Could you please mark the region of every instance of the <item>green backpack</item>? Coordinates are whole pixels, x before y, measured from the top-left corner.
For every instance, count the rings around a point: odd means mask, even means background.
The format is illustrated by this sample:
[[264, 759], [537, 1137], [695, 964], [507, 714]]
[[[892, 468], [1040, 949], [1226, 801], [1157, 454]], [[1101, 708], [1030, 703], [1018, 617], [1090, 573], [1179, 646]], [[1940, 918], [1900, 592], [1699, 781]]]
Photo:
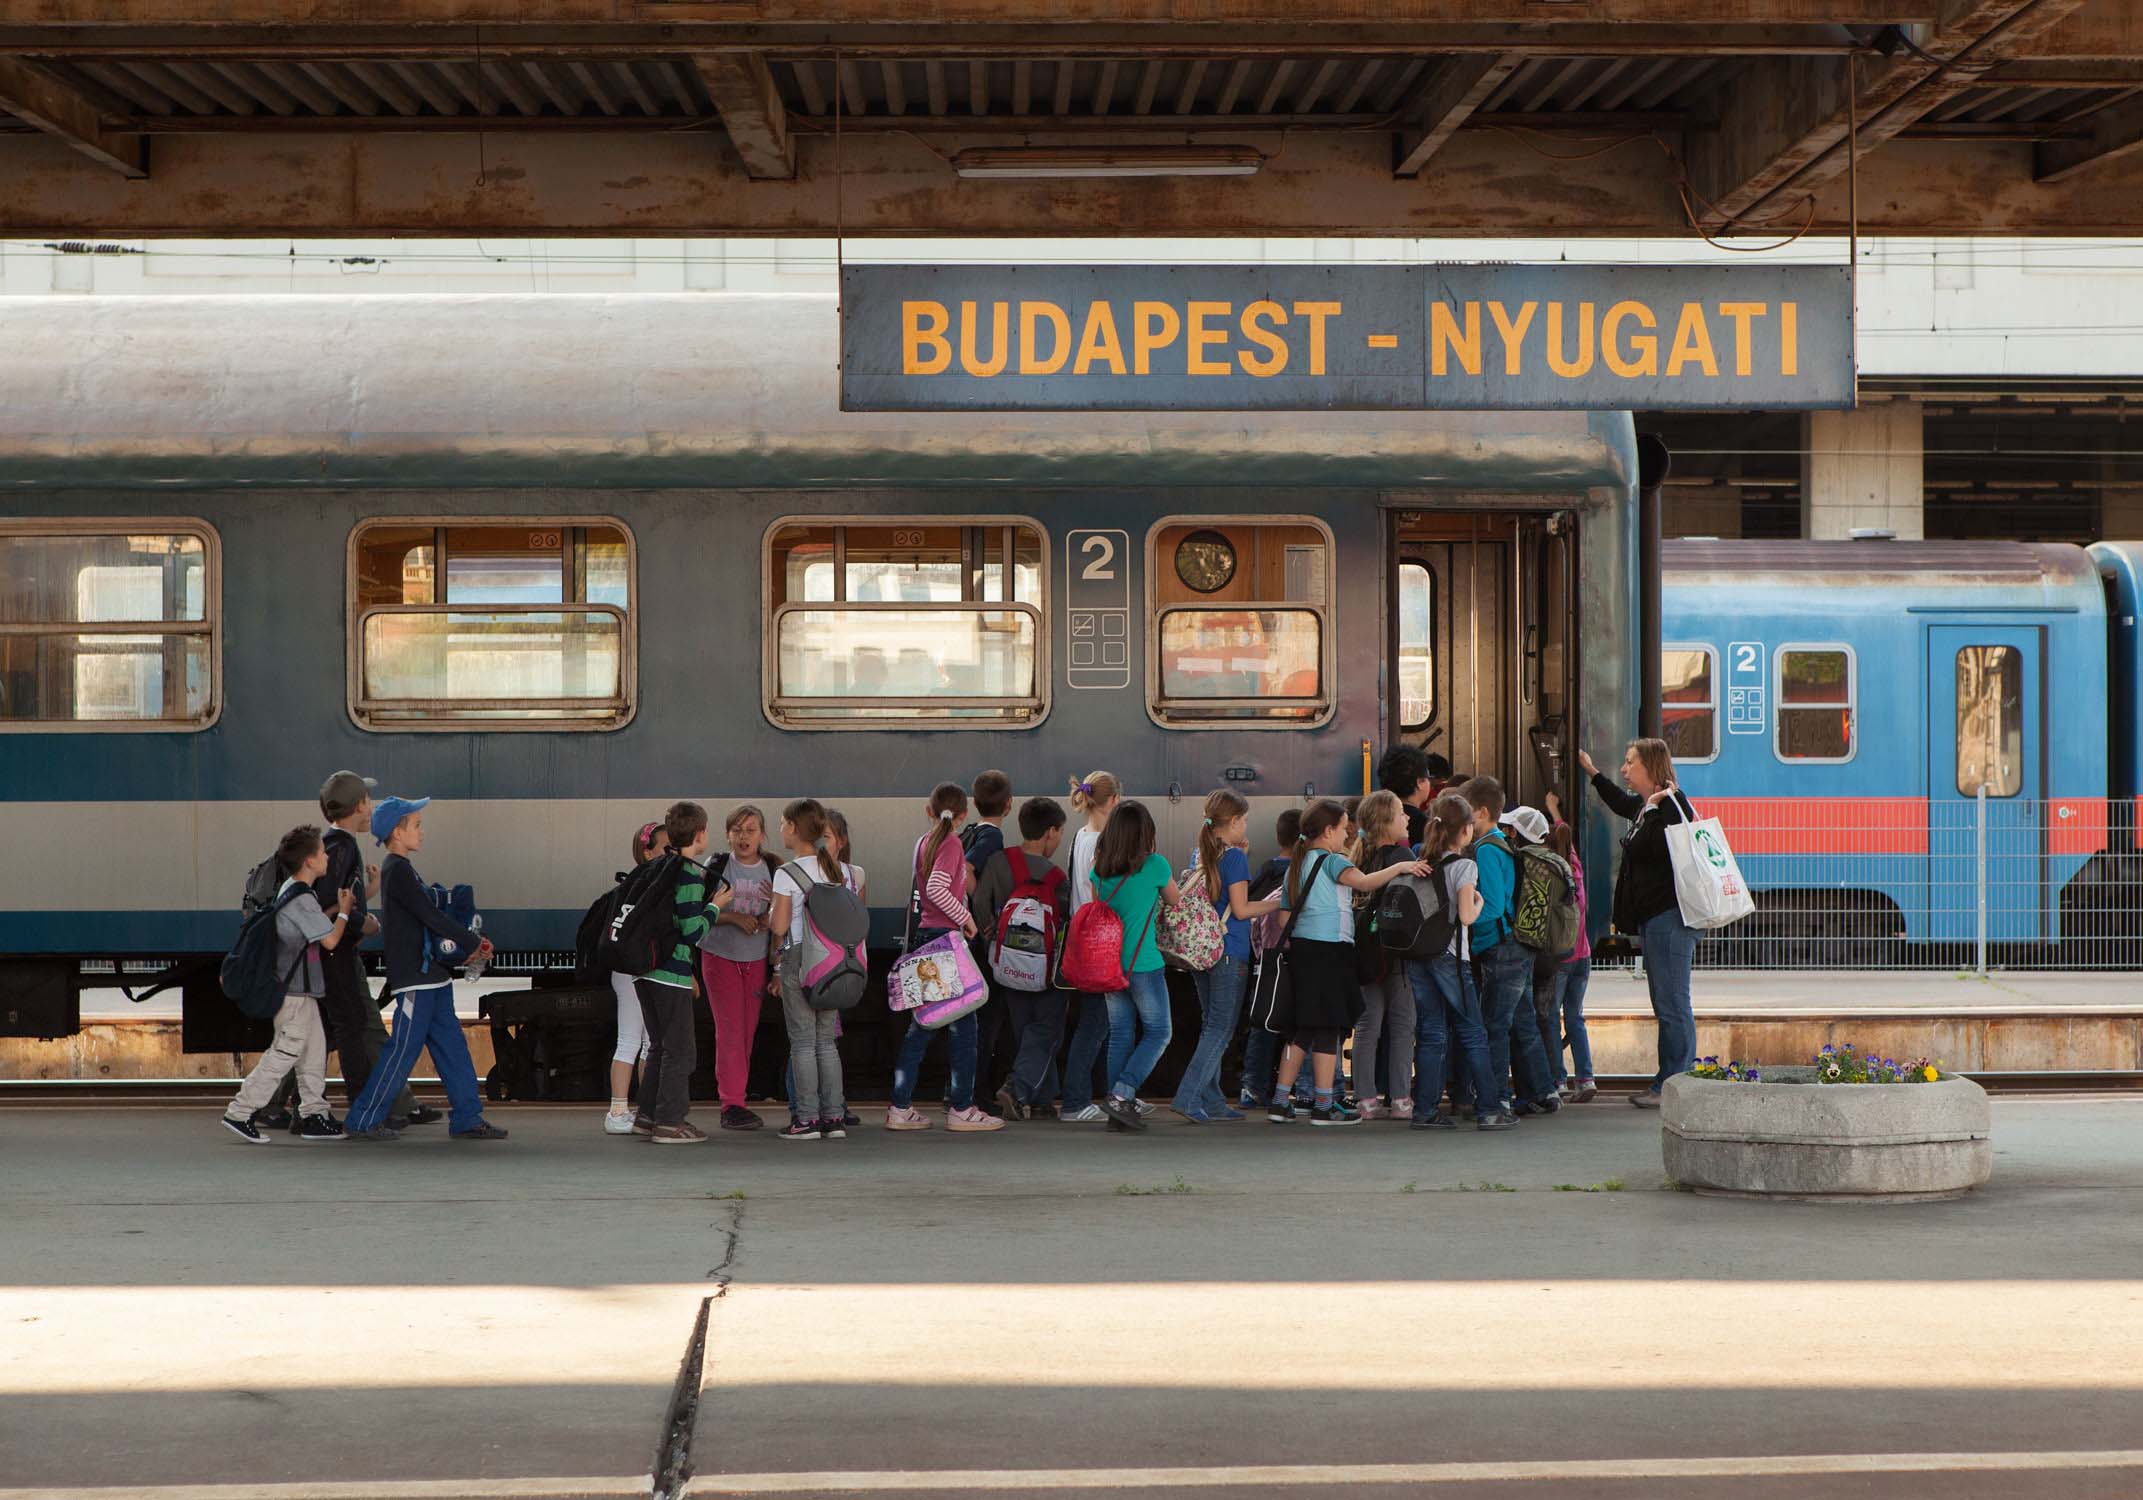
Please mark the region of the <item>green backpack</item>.
[[1557, 959], [1566, 958], [1577, 946], [1579, 918], [1574, 881], [1568, 863], [1551, 850], [1540, 846], [1527, 846], [1513, 850], [1518, 870], [1511, 923], [1512, 934], [1522, 946]]

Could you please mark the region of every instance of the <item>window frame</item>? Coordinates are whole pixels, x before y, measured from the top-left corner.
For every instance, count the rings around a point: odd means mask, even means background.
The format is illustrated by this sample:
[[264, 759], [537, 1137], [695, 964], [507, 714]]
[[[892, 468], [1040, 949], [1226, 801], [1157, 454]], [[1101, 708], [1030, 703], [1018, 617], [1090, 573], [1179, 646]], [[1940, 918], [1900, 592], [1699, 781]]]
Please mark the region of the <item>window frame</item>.
[[[1393, 645], [1393, 693], [1400, 706], [1400, 733], [1420, 733], [1434, 726], [1443, 705], [1438, 691], [1437, 672], [1439, 644], [1437, 608], [1441, 584], [1433, 566], [1427, 558], [1407, 554], [1401, 551], [1395, 571], [1395, 611]], [[1403, 624], [1396, 616], [1403, 611], [1403, 582], [1399, 577], [1408, 567], [1419, 568], [1428, 579], [1428, 601], [1429, 712], [1421, 721], [1403, 722], [1404, 702], [1400, 678], [1406, 647]]]
[[1681, 703], [1670, 705], [1665, 698], [1664, 661], [1660, 664], [1662, 692], [1661, 709], [1663, 715], [1670, 706], [1686, 708], [1702, 706], [1712, 714], [1712, 753], [1704, 757], [1686, 757], [1676, 753], [1673, 760], [1676, 765], [1707, 765], [1718, 761], [1723, 750], [1724, 736], [1722, 719], [1721, 680], [1722, 657], [1719, 649], [1709, 643], [1668, 641], [1661, 644], [1661, 652], [1680, 651], [1702, 652], [1708, 659], [1711, 696], [1704, 705]]
[[[368, 514], [353, 525], [346, 540], [345, 695], [347, 713], [357, 729], [374, 734], [431, 733], [610, 733], [627, 727], [637, 715], [638, 622], [640, 591], [637, 538], [629, 522], [617, 515], [472, 514]], [[459, 614], [606, 614], [621, 620], [618, 697], [607, 699], [550, 700], [586, 708], [612, 707], [607, 718], [498, 719], [465, 717], [466, 711], [515, 707], [542, 701], [517, 698], [458, 701], [451, 714], [422, 720], [377, 721], [367, 718], [367, 706], [399, 700], [369, 700], [365, 694], [364, 651], [366, 625], [372, 617], [398, 614], [444, 615]], [[553, 528], [602, 527], [617, 530], [625, 539], [627, 607], [582, 602], [473, 604], [393, 604], [362, 606], [359, 602], [359, 543], [368, 530], [398, 527], [429, 527], [436, 531], [486, 526]], [[434, 564], [438, 590], [447, 588], [447, 557], [439, 557]]]
[[[966, 515], [900, 513], [852, 514], [791, 513], [774, 517], [762, 531], [758, 565], [762, 607], [761, 711], [772, 728], [787, 732], [1026, 732], [1042, 726], [1053, 709], [1050, 615], [1053, 539], [1047, 526], [1036, 516], [1005, 513]], [[966, 613], [1020, 613], [1033, 620], [1035, 653], [1035, 692], [1028, 697], [784, 698], [779, 691], [781, 623], [791, 613], [822, 613], [831, 609], [898, 614], [932, 610]], [[891, 529], [907, 525], [994, 529], [1025, 528], [1037, 539], [1039, 603], [1030, 604], [1016, 599], [937, 602], [914, 601], [774, 600], [772, 542], [783, 529], [864, 527]], [[1024, 705], [1031, 710], [1026, 719], [902, 717], [869, 709], [960, 708], [1006, 708]], [[856, 715], [840, 719], [783, 718], [783, 705], [799, 710], [857, 707]], [[837, 536], [833, 555], [836, 569], [845, 566], [846, 540]], [[1005, 571], [1008, 581], [1016, 578], [1016, 555]]]
[[[1965, 745], [1961, 721], [1964, 702], [1961, 692], [1955, 688], [1956, 677], [1967, 651], [2003, 650], [2009, 653], [2017, 668], [2017, 686], [2021, 701], [2026, 679], [2024, 650], [2011, 641], [1975, 641], [1958, 645], [1952, 655], [1953, 761], [1952, 783], [1959, 798], [1975, 800], [1979, 790], [1966, 791], [1962, 784], [1961, 772]], [[2016, 789], [2004, 792], [1989, 789], [1986, 794], [1988, 802], [2021, 798], [2025, 783], [2024, 768], [2024, 716], [2020, 711], [2018, 723], [2019, 754]]]
[[[1149, 720], [1171, 731], [1298, 731], [1328, 726], [1337, 715], [1336, 658], [1338, 549], [1332, 527], [1320, 517], [1300, 513], [1214, 512], [1164, 515], [1148, 526], [1143, 547], [1146, 684], [1142, 695]], [[1167, 613], [1189, 610], [1221, 611], [1294, 610], [1313, 612], [1319, 623], [1319, 699], [1225, 698], [1165, 699], [1161, 696], [1161, 621]], [[1231, 526], [1310, 527], [1320, 534], [1324, 547], [1324, 602], [1252, 599], [1225, 604], [1186, 602], [1164, 605], [1159, 602], [1158, 540], [1167, 529], [1189, 526], [1222, 527]], [[1283, 701], [1314, 707], [1314, 716], [1291, 718], [1173, 718], [1168, 715], [1220, 708], [1268, 706]]]
[[[1774, 760], [1782, 765], [1841, 765], [1856, 760], [1862, 736], [1858, 704], [1858, 675], [1857, 655], [1850, 644], [1839, 641], [1783, 642], [1773, 648], [1771, 666], [1773, 725], [1771, 743]], [[1790, 704], [1786, 699], [1784, 660], [1787, 653], [1833, 652], [1842, 654], [1846, 662], [1846, 692], [1844, 705]], [[1782, 752], [1786, 712], [1828, 708], [1833, 709], [1841, 706], [1850, 713], [1852, 726], [1847, 752], [1843, 757], [1788, 756]]]
[[195, 537], [204, 544], [203, 620], [166, 622], [112, 621], [12, 625], [0, 624], [0, 634], [34, 637], [48, 635], [115, 635], [206, 636], [209, 641], [208, 709], [200, 718], [105, 720], [0, 720], [0, 734], [142, 733], [191, 734], [207, 731], [219, 723], [224, 707], [224, 685], [221, 535], [215, 526], [201, 517], [161, 516], [0, 517], [0, 538], [19, 536], [96, 536], [169, 534]]

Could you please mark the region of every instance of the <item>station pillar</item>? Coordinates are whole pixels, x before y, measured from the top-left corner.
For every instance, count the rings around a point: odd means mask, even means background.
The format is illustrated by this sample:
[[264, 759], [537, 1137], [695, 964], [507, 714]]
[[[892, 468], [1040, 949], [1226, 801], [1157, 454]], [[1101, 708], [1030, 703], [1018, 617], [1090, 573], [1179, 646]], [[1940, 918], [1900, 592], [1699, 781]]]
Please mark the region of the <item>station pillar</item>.
[[1844, 539], [1860, 527], [1892, 530], [1900, 540], [1918, 540], [1924, 536], [1924, 411], [1919, 401], [1895, 400], [1870, 403], [1854, 410], [1809, 412], [1803, 419], [1802, 536], [1811, 539]]

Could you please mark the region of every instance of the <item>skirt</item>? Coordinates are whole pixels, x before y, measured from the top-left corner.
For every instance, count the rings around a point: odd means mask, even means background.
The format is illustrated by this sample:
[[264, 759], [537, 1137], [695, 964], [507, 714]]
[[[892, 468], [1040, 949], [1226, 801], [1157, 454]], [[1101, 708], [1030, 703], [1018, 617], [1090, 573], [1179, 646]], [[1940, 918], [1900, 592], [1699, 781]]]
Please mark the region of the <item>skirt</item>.
[[1354, 944], [1296, 938], [1290, 941], [1284, 956], [1288, 980], [1277, 997], [1269, 1029], [1283, 1037], [1301, 1030], [1327, 1028], [1351, 1031], [1366, 1008], [1356, 976]]

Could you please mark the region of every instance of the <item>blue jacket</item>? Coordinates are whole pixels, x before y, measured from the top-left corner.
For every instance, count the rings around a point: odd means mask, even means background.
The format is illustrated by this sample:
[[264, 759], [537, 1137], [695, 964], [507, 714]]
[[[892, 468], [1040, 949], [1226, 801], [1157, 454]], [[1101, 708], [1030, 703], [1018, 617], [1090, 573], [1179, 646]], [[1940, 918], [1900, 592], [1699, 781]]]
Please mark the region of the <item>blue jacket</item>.
[[1480, 915], [1469, 929], [1471, 952], [1476, 958], [1501, 945], [1510, 933], [1510, 921], [1516, 882], [1515, 857], [1501, 832], [1493, 832], [1475, 840], [1470, 852], [1477, 865], [1477, 889], [1483, 903]]
[[427, 932], [456, 944], [455, 963], [465, 962], [479, 948], [480, 936], [454, 922], [434, 904], [410, 861], [404, 855], [389, 853], [382, 863], [380, 901], [388, 990], [392, 993], [450, 982], [449, 964], [439, 962], [426, 938]]

